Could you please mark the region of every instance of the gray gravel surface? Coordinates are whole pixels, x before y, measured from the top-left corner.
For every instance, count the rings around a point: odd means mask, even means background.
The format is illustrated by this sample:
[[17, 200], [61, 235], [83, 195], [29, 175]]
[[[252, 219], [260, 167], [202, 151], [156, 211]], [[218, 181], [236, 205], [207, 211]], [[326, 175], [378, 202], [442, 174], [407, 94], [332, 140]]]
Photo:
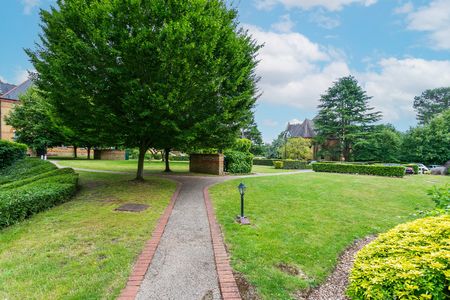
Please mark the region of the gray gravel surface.
[[370, 236], [357, 241], [345, 250], [341, 255], [337, 266], [333, 273], [327, 278], [326, 282], [317, 288], [312, 290], [307, 296], [299, 296], [298, 299], [317, 300], [346, 300], [349, 298], [344, 294], [348, 285], [348, 279], [351, 269], [353, 266], [355, 254], [374, 239], [374, 236]]
[[213, 183], [224, 180], [221, 178], [204, 178], [180, 176], [170, 176], [170, 178], [179, 181], [183, 184], [172, 213], [149, 269], [141, 286], [136, 299], [171, 299], [175, 300], [184, 299], [194, 300], [209, 299], [221, 299], [220, 295], [207, 215], [202, 192], [204, 187]]

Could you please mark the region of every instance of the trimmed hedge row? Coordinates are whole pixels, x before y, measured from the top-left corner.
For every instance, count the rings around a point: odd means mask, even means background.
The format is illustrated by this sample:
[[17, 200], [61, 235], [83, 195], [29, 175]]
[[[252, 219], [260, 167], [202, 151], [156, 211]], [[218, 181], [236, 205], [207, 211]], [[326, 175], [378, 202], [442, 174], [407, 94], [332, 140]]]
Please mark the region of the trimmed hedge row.
[[272, 166], [274, 165], [274, 161], [279, 161], [275, 159], [253, 159], [253, 165], [259, 165], [268, 166]]
[[225, 155], [225, 171], [231, 173], [238, 174], [247, 173], [251, 173], [253, 160], [253, 155], [249, 152], [244, 152], [233, 150], [228, 150], [224, 153]]
[[16, 161], [25, 158], [27, 149], [28, 148], [26, 145], [18, 143], [6, 141], [7, 140], [0, 140], [0, 169], [2, 169], [13, 164]]
[[338, 173], [357, 174], [374, 175], [378, 176], [399, 177], [403, 177], [405, 174], [405, 167], [401, 166], [392, 166], [370, 165], [361, 165], [344, 163], [313, 163], [312, 167], [315, 172], [325, 172]]
[[37, 213], [69, 200], [73, 196], [77, 189], [78, 175], [71, 168], [62, 169], [58, 169], [48, 161], [32, 159], [25, 159], [14, 164], [5, 170], [7, 172], [0, 172], [0, 190], [0, 228], [6, 227], [21, 221]]
[[304, 169], [311, 169], [312, 167], [306, 161], [294, 160], [276, 160], [278, 161], [273, 161], [273, 165], [275, 168], [276, 169], [299, 169], [297, 170]]
[[366, 246], [357, 254], [353, 268], [351, 272], [348, 294], [352, 299], [448, 299], [449, 295], [450, 271], [450, 216], [445, 215], [438, 217], [430, 217], [399, 225], [386, 233], [382, 234], [374, 241]]

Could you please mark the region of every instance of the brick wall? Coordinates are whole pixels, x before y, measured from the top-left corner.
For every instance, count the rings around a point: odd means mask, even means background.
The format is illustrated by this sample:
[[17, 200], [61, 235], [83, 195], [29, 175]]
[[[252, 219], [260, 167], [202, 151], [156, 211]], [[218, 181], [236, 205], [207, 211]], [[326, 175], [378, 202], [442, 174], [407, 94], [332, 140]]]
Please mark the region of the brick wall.
[[111, 150], [107, 149], [103, 150], [96, 150], [98, 149], [94, 150], [94, 159], [99, 160], [125, 160], [125, 151], [119, 150]]
[[223, 175], [224, 171], [223, 172], [224, 164], [224, 158], [223, 154], [190, 154], [190, 172], [201, 173], [211, 174], [216, 175]]
[[12, 108], [19, 102], [14, 100], [0, 99], [0, 119], [1, 117], [0, 124], [0, 137], [1, 139], [5, 139], [11, 141], [13, 141], [14, 137], [14, 129], [10, 126], [5, 123], [5, 117], [9, 114], [12, 109]]
[[[68, 157], [73, 157], [74, 151], [72, 146], [67, 146], [69, 147], [60, 147], [48, 148], [47, 151], [47, 156], [51, 156]], [[77, 156], [80, 157], [87, 157], [87, 149], [83, 148], [77, 148]], [[92, 150], [91, 153], [92, 155]]]

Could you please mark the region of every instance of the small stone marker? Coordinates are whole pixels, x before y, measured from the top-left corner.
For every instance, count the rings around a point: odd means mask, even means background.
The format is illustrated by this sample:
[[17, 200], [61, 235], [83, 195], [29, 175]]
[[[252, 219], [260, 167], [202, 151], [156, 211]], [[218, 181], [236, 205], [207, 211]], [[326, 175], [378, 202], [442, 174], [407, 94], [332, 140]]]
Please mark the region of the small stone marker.
[[127, 203], [115, 209], [117, 211], [137, 212], [140, 212], [146, 210], [149, 206], [150, 205], [142, 204], [131, 203]]

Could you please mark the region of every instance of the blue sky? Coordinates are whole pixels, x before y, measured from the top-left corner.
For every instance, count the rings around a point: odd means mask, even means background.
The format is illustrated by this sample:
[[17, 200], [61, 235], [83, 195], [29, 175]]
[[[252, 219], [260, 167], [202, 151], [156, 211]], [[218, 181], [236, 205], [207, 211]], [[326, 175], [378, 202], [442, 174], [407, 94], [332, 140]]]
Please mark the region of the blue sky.
[[[450, 85], [450, 0], [444, 0], [239, 0], [232, 0], [238, 9], [240, 22], [253, 36], [257, 41], [265, 45], [259, 56], [260, 62], [257, 72], [261, 77], [260, 88], [263, 93], [257, 104], [255, 116], [265, 141], [270, 141], [285, 128], [287, 122], [312, 118], [317, 112], [318, 99], [337, 78], [353, 74], [372, 98], [371, 105], [382, 111], [384, 116], [383, 121], [393, 123], [400, 131], [416, 125], [415, 114], [412, 108], [413, 98], [426, 89]], [[33, 48], [39, 32], [38, 8], [47, 8], [54, 0], [2, 0], [2, 24], [0, 34], [3, 42], [0, 48], [0, 80], [17, 84], [26, 78], [27, 70], [33, 69], [22, 48]]]

